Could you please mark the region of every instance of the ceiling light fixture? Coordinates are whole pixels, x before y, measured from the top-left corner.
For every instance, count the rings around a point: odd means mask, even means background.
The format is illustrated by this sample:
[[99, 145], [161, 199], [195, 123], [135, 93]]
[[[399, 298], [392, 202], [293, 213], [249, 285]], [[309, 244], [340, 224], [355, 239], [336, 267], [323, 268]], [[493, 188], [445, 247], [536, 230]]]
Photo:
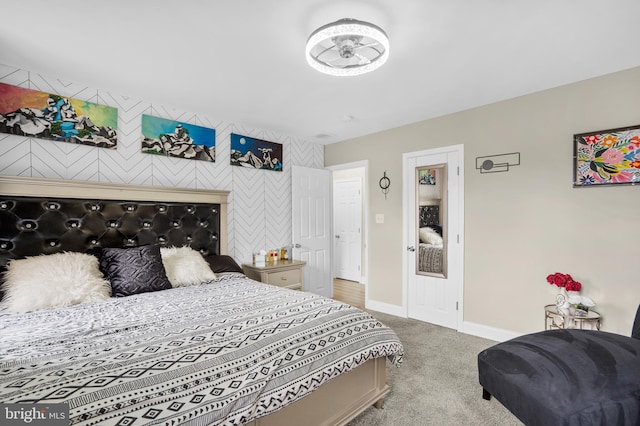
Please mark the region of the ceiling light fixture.
[[319, 28], [311, 34], [307, 42], [305, 52], [307, 61], [311, 67], [323, 73], [336, 76], [351, 76], [360, 75], [377, 69], [387, 61], [389, 54], [389, 41], [384, 31], [375, 25], [358, 20], [345, 18], [323, 26]]

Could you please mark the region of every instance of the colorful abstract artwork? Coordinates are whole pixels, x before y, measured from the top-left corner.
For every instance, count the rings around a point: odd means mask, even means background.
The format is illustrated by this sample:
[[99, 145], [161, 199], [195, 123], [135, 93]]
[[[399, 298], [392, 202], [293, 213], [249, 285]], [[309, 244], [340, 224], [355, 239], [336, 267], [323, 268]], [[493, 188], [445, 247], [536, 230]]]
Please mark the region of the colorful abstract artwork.
[[172, 157], [215, 162], [215, 129], [208, 128], [191, 124], [147, 115], [142, 115], [142, 152]]
[[16, 135], [32, 137], [57, 141], [62, 141], [98, 147], [115, 149], [117, 145], [117, 109], [112, 107], [6, 84], [0, 82], [0, 132]]
[[231, 133], [231, 165], [259, 169], [264, 169], [276, 171], [283, 171], [282, 155], [283, 153], [282, 144], [275, 143]]
[[418, 179], [420, 184], [427, 185], [436, 185], [436, 170], [434, 169], [420, 169], [419, 172]]
[[640, 126], [634, 126], [574, 135], [574, 187], [620, 184], [631, 184], [640, 183]]

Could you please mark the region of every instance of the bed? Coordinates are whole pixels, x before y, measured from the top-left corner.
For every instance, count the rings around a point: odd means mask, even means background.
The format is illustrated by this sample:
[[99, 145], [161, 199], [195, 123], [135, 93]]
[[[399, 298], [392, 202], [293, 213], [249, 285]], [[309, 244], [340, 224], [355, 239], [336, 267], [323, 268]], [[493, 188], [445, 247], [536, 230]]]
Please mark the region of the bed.
[[439, 218], [439, 205], [422, 205], [419, 209], [419, 233], [418, 270], [422, 272], [434, 273], [439, 274], [443, 272], [443, 246], [442, 229]]
[[[130, 264], [113, 261], [109, 256], [144, 254], [141, 270], [158, 262], [158, 249], [181, 246], [207, 260], [216, 276], [182, 286], [169, 286], [106, 299], [20, 313], [0, 310], [0, 400], [4, 403], [66, 403], [69, 407], [69, 420], [72, 425], [184, 424], [319, 425], [344, 424], [371, 405], [380, 405], [389, 388], [386, 383], [386, 364], [399, 365], [404, 352], [396, 335], [372, 316], [348, 305], [309, 293], [274, 287], [248, 279], [226, 253], [226, 192], [183, 190], [23, 178], [0, 177], [0, 266], [12, 272], [18, 260], [42, 258], [71, 253], [93, 256], [113, 284], [117, 275], [110, 267]], [[130, 281], [122, 280], [125, 289]]]

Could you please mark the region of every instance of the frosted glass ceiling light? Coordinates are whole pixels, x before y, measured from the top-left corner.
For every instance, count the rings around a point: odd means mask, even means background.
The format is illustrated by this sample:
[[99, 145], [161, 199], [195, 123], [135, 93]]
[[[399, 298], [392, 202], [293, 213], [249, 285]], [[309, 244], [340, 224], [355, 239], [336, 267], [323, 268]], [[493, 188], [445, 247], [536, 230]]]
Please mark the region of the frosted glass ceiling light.
[[321, 27], [312, 33], [306, 44], [306, 59], [310, 66], [323, 73], [338, 76], [353, 76], [363, 74], [374, 70], [383, 65], [389, 57], [389, 41], [384, 31], [375, 25], [366, 22], [345, 18]]

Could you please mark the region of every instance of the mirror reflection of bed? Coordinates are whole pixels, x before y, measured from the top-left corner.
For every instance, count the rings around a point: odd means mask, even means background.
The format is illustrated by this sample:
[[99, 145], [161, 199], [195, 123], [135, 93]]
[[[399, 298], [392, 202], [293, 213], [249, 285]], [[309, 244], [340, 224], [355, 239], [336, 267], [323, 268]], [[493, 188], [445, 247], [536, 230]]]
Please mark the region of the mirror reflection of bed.
[[418, 271], [441, 274], [443, 273], [443, 246], [442, 229], [439, 218], [439, 206], [435, 205], [420, 206], [419, 248], [418, 253]]
[[446, 164], [440, 164], [417, 168], [416, 172], [418, 181], [417, 190], [417, 216], [418, 228], [416, 258], [417, 274], [430, 275], [437, 277], [446, 277], [446, 224], [444, 219], [446, 215], [446, 191], [442, 190], [446, 187]]

